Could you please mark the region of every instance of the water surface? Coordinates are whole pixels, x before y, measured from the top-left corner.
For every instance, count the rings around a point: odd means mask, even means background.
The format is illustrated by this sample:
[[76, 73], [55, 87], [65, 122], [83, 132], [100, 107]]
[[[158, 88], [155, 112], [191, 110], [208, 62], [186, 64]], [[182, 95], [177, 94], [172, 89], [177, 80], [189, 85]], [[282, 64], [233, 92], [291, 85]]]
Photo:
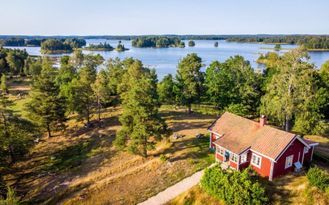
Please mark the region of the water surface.
[[[217, 41], [211, 40], [195, 40], [196, 45], [195, 47], [175, 48], [135, 48], [131, 46], [131, 41], [121, 41], [121, 42], [130, 50], [124, 52], [110, 51], [83, 51], [85, 54], [90, 53], [101, 54], [106, 59], [119, 57], [118, 58], [123, 59], [129, 57], [140, 59], [144, 65], [155, 68], [160, 80], [165, 75], [170, 73], [175, 74], [179, 60], [189, 53], [197, 53], [202, 59], [204, 65], [207, 66], [214, 60], [223, 61], [234, 55], [240, 55], [250, 62], [253, 68], [258, 69], [263, 68], [255, 62], [261, 54], [265, 54], [271, 50], [265, 48], [274, 48], [274, 45], [268, 44], [243, 43], [233, 42], [227, 42], [223, 40], [219, 41], [219, 45], [216, 49], [213, 44]], [[327, 60], [329, 60], [329, 52], [309, 52], [310, 57], [310, 62], [319, 67]], [[87, 44], [97, 44], [106, 42], [111, 44], [114, 48], [118, 45], [118, 40], [92, 39], [87, 39]], [[40, 51], [40, 47], [11, 47], [13, 48], [26, 49], [30, 55], [41, 55]], [[296, 45], [282, 45], [282, 49], [279, 53], [283, 53], [296, 47]], [[184, 41], [187, 46], [189, 41]]]

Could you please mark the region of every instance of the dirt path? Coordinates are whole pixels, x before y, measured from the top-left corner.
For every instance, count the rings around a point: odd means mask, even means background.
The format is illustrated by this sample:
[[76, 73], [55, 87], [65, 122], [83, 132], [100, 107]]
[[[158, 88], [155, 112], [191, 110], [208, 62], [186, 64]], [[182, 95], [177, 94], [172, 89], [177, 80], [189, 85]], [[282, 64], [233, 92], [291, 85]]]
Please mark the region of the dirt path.
[[[138, 204], [140, 205], [159, 205], [164, 204], [168, 202], [182, 193], [188, 190], [199, 183], [203, 175], [204, 171], [205, 170], [201, 170], [201, 171], [195, 173], [191, 176], [186, 178], [174, 185], [168, 188], [154, 196], [141, 203]], [[216, 164], [212, 164], [210, 167], [214, 166]]]

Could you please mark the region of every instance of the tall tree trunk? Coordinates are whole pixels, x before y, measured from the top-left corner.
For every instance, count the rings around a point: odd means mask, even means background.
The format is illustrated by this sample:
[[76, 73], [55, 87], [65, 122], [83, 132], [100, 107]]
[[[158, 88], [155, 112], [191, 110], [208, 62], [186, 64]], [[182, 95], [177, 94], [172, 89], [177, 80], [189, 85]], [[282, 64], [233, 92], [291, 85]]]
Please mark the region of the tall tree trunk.
[[99, 97], [98, 96], [97, 102], [98, 100], [98, 120], [100, 123], [101, 119], [101, 105]]
[[143, 145], [144, 143], [143, 150], [143, 157], [146, 158], [147, 156], [147, 137], [144, 137], [144, 141]]
[[90, 119], [90, 115], [89, 106], [87, 109], [87, 117], [86, 115], [87, 119], [87, 124], [89, 127]]
[[47, 124], [47, 130], [49, 139], [51, 136], [52, 138], [51, 133], [50, 124], [48, 122]]
[[188, 114], [191, 114], [192, 113], [191, 104], [188, 104]]
[[290, 122], [291, 120], [287, 117], [289, 116], [286, 116], [285, 121], [285, 131], [290, 131]]
[[14, 153], [13, 146], [11, 145], [9, 145], [8, 148], [11, 160], [10, 158], [10, 164], [12, 164], [16, 162], [16, 159]]

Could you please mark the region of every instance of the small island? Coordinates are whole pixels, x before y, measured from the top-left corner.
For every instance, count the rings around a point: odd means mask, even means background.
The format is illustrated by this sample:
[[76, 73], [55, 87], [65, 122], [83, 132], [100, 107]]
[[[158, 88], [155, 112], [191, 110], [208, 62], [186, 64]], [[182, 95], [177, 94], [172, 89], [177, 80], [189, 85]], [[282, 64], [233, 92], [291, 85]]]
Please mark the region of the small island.
[[329, 49], [329, 36], [323, 35], [277, 35], [269, 36], [256, 35], [252, 36], [235, 36], [225, 39], [229, 42], [251, 43], [273, 44], [280, 44], [280, 46], [284, 44], [286, 44], [297, 45], [302, 46], [309, 51], [328, 51]]
[[147, 47], [156, 48], [161, 48], [176, 47], [183, 48], [185, 47], [185, 43], [180, 40], [179, 38], [175, 37], [159, 36], [155, 36], [157, 37], [137, 37], [136, 39], [132, 40], [132, 45], [133, 47], [144, 48], [149, 48]]
[[191, 39], [188, 43], [189, 48], [190, 47], [194, 47], [195, 46], [195, 42], [192, 40]]
[[118, 52], [123, 52], [128, 50], [130, 49], [126, 48], [125, 47], [121, 42], [120, 40], [115, 50]]
[[44, 54], [54, 54], [71, 53], [74, 49], [81, 48], [81, 47], [86, 45], [86, 41], [83, 39], [79, 39], [73, 38], [71, 39], [48, 39], [42, 42], [41, 45], [41, 53]]
[[274, 48], [275, 51], [280, 51], [281, 49], [281, 44], [276, 44]]
[[105, 42], [106, 43], [95, 44], [91, 44], [86, 47], [82, 48], [85, 50], [94, 51], [113, 51], [114, 49], [111, 45]]

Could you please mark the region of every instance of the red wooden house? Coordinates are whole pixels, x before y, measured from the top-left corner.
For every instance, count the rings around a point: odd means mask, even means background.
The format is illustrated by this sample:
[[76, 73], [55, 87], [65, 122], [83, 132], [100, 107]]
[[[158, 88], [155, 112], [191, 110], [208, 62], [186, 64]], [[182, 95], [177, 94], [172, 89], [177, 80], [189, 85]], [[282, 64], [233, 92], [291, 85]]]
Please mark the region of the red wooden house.
[[275, 128], [266, 124], [266, 117], [262, 116], [259, 123], [227, 112], [226, 112], [207, 129], [211, 132], [210, 143], [210, 147], [216, 150], [215, 154], [216, 160], [233, 169], [240, 170], [250, 166], [258, 173], [262, 176], [271, 180], [274, 178], [300, 168], [302, 166], [311, 163], [314, 147], [319, 144], [303, 139], [298, 135]]

